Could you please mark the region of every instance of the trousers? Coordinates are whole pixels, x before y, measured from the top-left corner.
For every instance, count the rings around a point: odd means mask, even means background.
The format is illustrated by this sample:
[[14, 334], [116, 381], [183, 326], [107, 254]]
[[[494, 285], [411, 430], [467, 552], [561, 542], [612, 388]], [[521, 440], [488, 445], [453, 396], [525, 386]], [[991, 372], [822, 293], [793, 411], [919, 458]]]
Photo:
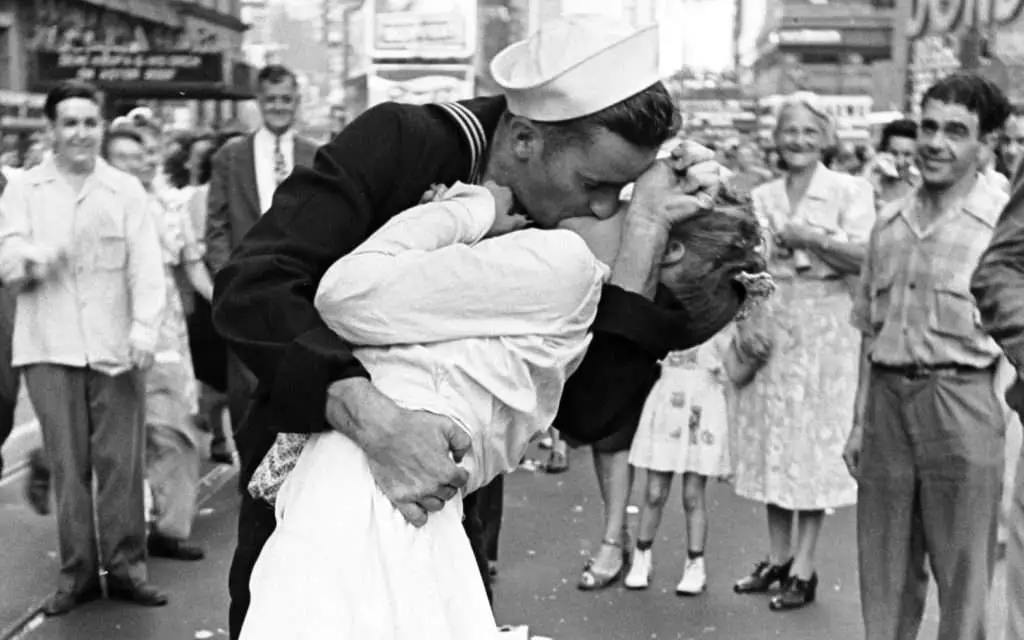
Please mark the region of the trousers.
[[908, 640], [917, 636], [925, 606], [928, 586], [927, 561], [936, 580], [940, 613], [938, 640], [984, 640], [988, 598], [996, 557], [996, 527], [1003, 476], [1005, 416], [995, 394], [992, 370], [935, 373], [918, 379], [876, 368], [872, 369], [858, 485], [857, 522], [862, 610], [867, 640]]
[[154, 500], [154, 515], [153, 528], [156, 533], [175, 540], [184, 541], [190, 537], [196, 510], [199, 479], [199, 452], [195, 442], [178, 429], [158, 424], [149, 424], [146, 428], [146, 443], [145, 452], [147, 476]]
[[228, 367], [227, 372], [227, 385], [228, 407], [232, 432], [235, 436], [243, 424], [251, 403], [253, 394], [257, 386], [257, 381], [254, 375], [234, 353], [229, 351], [227, 358]]
[[[47, 364], [33, 364], [24, 368], [25, 383], [41, 427], [45, 451], [50, 465], [57, 506], [58, 532], [61, 564], [58, 590], [77, 593], [98, 584], [100, 567], [105, 567], [111, 577], [127, 583], [146, 580], [146, 529], [144, 511], [143, 411], [144, 385], [143, 374], [134, 370], [115, 376], [109, 376], [90, 369]], [[96, 484], [95, 499], [93, 492], [93, 478]]]
[[1008, 617], [1006, 627], [1005, 640], [1024, 640], [1024, 450], [1016, 464], [1015, 485], [1006, 489], [1012, 496], [1008, 518], [1008, 533], [1006, 563], [1006, 580]]

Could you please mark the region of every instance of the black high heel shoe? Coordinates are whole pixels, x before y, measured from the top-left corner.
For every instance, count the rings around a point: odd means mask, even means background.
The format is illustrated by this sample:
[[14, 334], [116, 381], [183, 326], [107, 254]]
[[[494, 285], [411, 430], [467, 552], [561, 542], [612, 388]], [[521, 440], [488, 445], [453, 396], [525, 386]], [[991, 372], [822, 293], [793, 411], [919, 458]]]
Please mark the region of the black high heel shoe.
[[769, 606], [772, 611], [782, 611], [801, 608], [814, 602], [816, 597], [816, 591], [818, 584], [818, 576], [815, 572], [809, 580], [803, 580], [795, 576], [791, 577], [780, 593], [771, 599]]
[[763, 561], [757, 564], [752, 574], [735, 583], [733, 589], [735, 593], [743, 594], [756, 593], [764, 593], [768, 591], [777, 583], [783, 588], [789, 579], [789, 573], [794, 560], [790, 559], [782, 565], [774, 565], [767, 561]]

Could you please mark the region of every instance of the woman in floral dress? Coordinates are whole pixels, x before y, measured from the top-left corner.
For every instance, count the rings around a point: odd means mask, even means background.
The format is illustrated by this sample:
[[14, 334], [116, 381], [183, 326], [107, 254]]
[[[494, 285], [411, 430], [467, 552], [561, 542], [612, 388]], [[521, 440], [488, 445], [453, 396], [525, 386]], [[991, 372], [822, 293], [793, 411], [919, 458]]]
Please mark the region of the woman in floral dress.
[[160, 132], [153, 127], [141, 126], [126, 133], [115, 130], [105, 146], [108, 160], [113, 166], [138, 177], [147, 191], [149, 208], [159, 234], [165, 269], [167, 301], [159, 332], [154, 364], [146, 373], [146, 459], [147, 479], [153, 497], [152, 522], [148, 545], [150, 555], [183, 560], [200, 560], [204, 555], [203, 550], [187, 543], [194, 518], [199, 478], [199, 443], [195, 420], [198, 398], [180, 286], [185, 280], [205, 299], [212, 297], [212, 281], [202, 261], [202, 253], [189, 220], [185, 201], [159, 189], [155, 180], [160, 162]]
[[834, 141], [830, 118], [816, 107], [813, 95], [791, 97], [779, 110], [775, 139], [788, 173], [752, 191], [755, 211], [765, 226], [770, 271], [778, 287], [771, 304], [765, 306], [756, 327], [770, 346], [766, 362], [751, 382], [737, 391], [734, 436], [735, 488], [738, 495], [767, 505], [769, 557], [733, 587], [737, 593], [764, 593], [777, 584], [783, 590], [770, 601], [772, 610], [799, 608], [814, 601], [817, 583], [813, 557], [826, 510], [856, 504], [856, 486], [840, 458], [852, 424], [860, 337], [848, 322], [851, 309], [850, 280], [858, 274], [865, 244], [875, 218], [872, 186], [863, 179], [830, 171], [821, 163], [822, 153]]

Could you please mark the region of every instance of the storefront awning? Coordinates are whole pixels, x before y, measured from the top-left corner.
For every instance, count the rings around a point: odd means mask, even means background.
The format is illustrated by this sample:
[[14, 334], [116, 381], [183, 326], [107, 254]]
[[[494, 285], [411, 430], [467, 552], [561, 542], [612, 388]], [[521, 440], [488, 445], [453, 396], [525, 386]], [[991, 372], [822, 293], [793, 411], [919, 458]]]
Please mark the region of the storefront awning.
[[113, 97], [144, 99], [242, 100], [254, 98], [255, 70], [249, 64], [225, 59], [225, 54], [220, 52], [154, 51], [139, 53], [126, 53], [95, 51], [66, 52], [36, 51], [32, 76], [36, 90], [44, 92], [63, 81], [78, 80], [90, 82]]

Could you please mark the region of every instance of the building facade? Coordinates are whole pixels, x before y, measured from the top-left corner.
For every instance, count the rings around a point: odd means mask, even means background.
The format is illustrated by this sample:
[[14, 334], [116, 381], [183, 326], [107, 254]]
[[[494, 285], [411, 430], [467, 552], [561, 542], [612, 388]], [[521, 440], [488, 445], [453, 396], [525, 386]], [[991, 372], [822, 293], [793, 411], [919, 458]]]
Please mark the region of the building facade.
[[808, 91], [828, 95], [872, 95], [875, 89], [875, 79], [872, 70], [873, 65], [890, 61], [895, 1], [891, 0], [848, 0], [822, 3], [809, 0], [768, 0], [766, 4], [765, 23], [757, 39], [756, 56], [752, 65], [755, 89], [759, 96], [782, 95], [798, 91]]
[[63, 80], [76, 79], [92, 82], [104, 92], [106, 117], [121, 115], [140, 103], [161, 109], [165, 118], [188, 126], [219, 122], [231, 117], [235, 102], [252, 96], [253, 69], [241, 59], [242, 38], [247, 25], [242, 21], [240, 0], [36, 0], [30, 3], [14, 2], [12, 27], [7, 30], [8, 88], [0, 77], [0, 89], [24, 90], [41, 94]]
[[817, 94], [822, 105], [834, 118], [841, 140], [864, 142], [871, 138], [873, 112], [900, 108], [899, 88], [892, 62], [892, 42], [894, 38], [896, 9], [896, 0], [845, 0], [841, 2], [815, 2], [811, 0], [767, 0], [764, 21], [756, 40], [756, 50], [749, 69], [752, 86], [759, 101], [759, 127], [761, 136], [766, 142], [775, 123], [774, 114], [786, 95], [802, 91]]
[[939, 78], [964, 68], [979, 71], [1000, 85], [1016, 105], [1024, 107], [1024, 0], [1001, 0], [994, 2], [979, 0], [900, 0], [901, 22], [909, 26], [894, 45], [894, 59], [901, 58], [897, 70], [906, 76], [905, 94], [907, 111], [918, 111], [924, 91]]

